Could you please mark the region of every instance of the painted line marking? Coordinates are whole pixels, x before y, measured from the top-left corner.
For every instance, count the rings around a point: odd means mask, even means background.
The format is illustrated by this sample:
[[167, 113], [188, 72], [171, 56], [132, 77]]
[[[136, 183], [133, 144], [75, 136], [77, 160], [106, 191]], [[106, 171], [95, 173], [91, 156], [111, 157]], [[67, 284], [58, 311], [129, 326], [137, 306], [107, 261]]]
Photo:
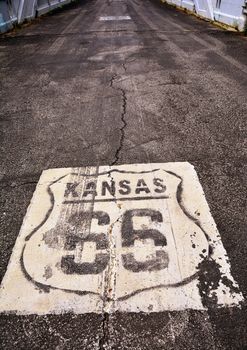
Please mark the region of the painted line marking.
[[101, 21], [116, 21], [131, 20], [131, 17], [129, 16], [102, 16], [98, 19]]
[[181, 163], [139, 164], [77, 168], [51, 169], [43, 172], [35, 191], [13, 251], [0, 291], [0, 312], [16, 312], [20, 314], [39, 314], [73, 312], [78, 313], [97, 312], [158, 312], [167, 310], [202, 309], [237, 306], [243, 301], [243, 297], [231, 274], [229, 262], [197, 176], [193, 166], [186, 162]]
[[142, 197], [137, 196], [135, 197], [122, 197], [124, 196], [112, 199], [113, 198], [100, 199], [94, 199], [88, 200], [84, 199], [80, 200], [73, 200], [67, 201], [66, 199], [63, 203], [63, 204], [67, 204], [78, 203], [76, 204], [83, 203], [101, 202], [122, 201], [129, 201], [133, 200], [137, 201], [142, 200], [152, 200], [163, 199], [167, 199], [170, 197], [168, 196], [162, 196], [156, 197], [152, 196]]

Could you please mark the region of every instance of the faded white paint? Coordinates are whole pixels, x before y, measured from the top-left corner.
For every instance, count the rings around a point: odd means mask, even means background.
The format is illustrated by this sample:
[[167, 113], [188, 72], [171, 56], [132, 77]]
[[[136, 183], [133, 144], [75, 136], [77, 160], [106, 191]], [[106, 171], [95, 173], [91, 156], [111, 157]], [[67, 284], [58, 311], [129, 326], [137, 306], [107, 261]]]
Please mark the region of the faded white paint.
[[[193, 166], [188, 163], [167, 163], [163, 164], [141, 164], [60, 169], [53, 169], [44, 171], [38, 184], [15, 245], [0, 291], [0, 311], [5, 312], [15, 311], [22, 314], [34, 313], [38, 314], [72, 312], [76, 313], [121, 311], [126, 312], [157, 312], [166, 310], [205, 309], [213, 300], [213, 307], [233, 306], [238, 304], [244, 299], [231, 275], [228, 259]], [[216, 282], [209, 272], [213, 268], [213, 275], [221, 276]]]
[[101, 21], [118, 21], [127, 20], [131, 20], [131, 17], [129, 16], [102, 16], [98, 19]]

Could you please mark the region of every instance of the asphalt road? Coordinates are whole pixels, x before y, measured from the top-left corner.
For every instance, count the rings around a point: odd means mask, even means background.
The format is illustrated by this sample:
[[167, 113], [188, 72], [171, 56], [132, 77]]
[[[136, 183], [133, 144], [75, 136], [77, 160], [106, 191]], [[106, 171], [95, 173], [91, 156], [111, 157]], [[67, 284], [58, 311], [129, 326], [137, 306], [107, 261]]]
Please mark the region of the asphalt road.
[[[199, 177], [231, 263], [233, 276], [245, 297], [247, 296], [246, 184], [247, 42], [245, 38], [184, 14], [155, 0], [81, 0], [65, 9], [39, 19], [30, 25], [0, 37], [0, 99], [1, 151], [0, 186], [1, 190], [0, 265], [1, 279], [4, 274], [25, 213], [42, 170], [52, 168], [137, 163], [187, 161], [194, 165]], [[176, 312], [100, 315], [93, 314], [77, 315], [73, 314], [38, 316], [0, 315], [1, 349], [220, 349], [247, 349], [247, 322], [246, 303], [241, 308], [221, 309], [205, 311], [188, 310]], [[131, 20], [115, 21], [100, 21], [99, 16], [130, 16]]]

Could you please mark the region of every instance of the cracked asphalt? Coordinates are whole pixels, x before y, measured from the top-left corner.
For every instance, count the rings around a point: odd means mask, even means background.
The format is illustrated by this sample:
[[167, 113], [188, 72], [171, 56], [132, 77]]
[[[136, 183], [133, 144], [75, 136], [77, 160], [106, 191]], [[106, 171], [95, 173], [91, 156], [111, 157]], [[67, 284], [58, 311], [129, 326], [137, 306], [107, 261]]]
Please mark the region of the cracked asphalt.
[[[195, 166], [232, 266], [232, 274], [246, 299], [247, 293], [246, 187], [247, 39], [237, 34], [219, 29], [211, 24], [185, 14], [155, 0], [81, 0], [19, 29], [0, 37], [0, 133], [1, 158], [0, 179], [1, 196], [0, 201], [0, 276], [3, 277], [24, 216], [42, 170], [52, 168], [137, 163], [189, 161]], [[247, 349], [247, 323], [246, 302], [240, 308], [222, 309], [203, 311], [188, 310], [176, 312], [100, 315], [93, 314], [75, 315], [71, 314], [39, 316], [0, 315], [0, 349], [196, 349]], [[129, 21], [100, 21], [99, 16], [131, 16]]]

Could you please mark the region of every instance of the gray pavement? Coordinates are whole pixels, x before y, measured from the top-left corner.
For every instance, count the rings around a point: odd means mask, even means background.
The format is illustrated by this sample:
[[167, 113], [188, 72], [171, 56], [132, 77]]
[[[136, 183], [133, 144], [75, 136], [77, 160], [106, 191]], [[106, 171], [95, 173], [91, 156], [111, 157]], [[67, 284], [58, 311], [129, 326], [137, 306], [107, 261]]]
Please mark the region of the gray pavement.
[[[25, 213], [42, 171], [48, 168], [159, 162], [189, 161], [195, 166], [232, 266], [232, 274], [245, 298], [247, 294], [246, 185], [247, 39], [237, 34], [222, 30], [208, 23], [182, 13], [155, 0], [81, 0], [65, 9], [39, 19], [30, 25], [0, 37], [0, 122], [1, 166], [0, 171], [1, 205], [0, 246], [0, 274], [2, 279]], [[0, 315], [0, 348], [5, 349], [211, 349], [247, 349], [247, 315], [245, 302], [242, 308], [176, 311], [157, 313], [116, 313], [112, 315], [103, 314], [30, 316]], [[117, 21], [99, 21], [100, 16], [130, 16], [131, 20]]]

